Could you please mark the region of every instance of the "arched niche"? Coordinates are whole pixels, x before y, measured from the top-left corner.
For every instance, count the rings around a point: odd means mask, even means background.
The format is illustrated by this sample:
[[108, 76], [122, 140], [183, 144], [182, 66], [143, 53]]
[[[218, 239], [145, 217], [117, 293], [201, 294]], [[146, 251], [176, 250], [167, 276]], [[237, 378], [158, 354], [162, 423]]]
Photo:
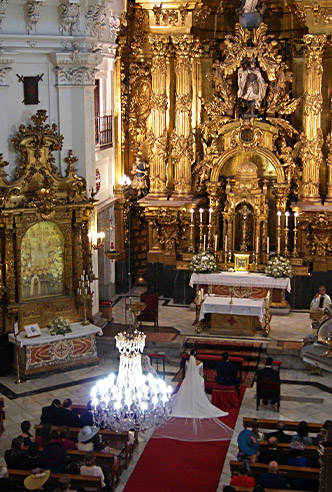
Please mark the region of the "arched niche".
[[59, 295], [65, 294], [65, 243], [64, 236], [59, 226], [55, 223], [51, 221], [40, 221], [30, 226], [22, 238], [21, 249], [21, 297], [23, 301]]

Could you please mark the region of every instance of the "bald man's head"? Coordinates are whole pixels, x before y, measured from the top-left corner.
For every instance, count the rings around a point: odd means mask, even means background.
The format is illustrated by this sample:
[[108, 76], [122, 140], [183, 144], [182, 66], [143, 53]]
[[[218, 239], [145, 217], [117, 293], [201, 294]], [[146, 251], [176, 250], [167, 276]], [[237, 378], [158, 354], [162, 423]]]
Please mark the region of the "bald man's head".
[[275, 461], [271, 461], [268, 466], [268, 472], [270, 473], [277, 474], [278, 470], [278, 463]]
[[278, 442], [276, 437], [270, 437], [268, 440], [268, 447], [273, 449], [277, 447]]

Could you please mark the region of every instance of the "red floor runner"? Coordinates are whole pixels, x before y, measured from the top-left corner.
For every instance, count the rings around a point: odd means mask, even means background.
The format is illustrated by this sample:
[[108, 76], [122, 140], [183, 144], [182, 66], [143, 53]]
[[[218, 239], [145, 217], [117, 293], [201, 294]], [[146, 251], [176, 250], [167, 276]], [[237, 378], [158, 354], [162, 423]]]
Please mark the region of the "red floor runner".
[[[170, 439], [155, 439], [151, 438], [146, 446], [133, 472], [130, 477], [124, 490], [126, 492], [215, 492], [217, 488], [230, 441], [225, 441], [194, 443], [178, 441]], [[240, 406], [236, 409], [232, 409], [227, 417], [223, 418], [222, 422], [234, 429]], [[241, 387], [241, 403], [246, 388]]]

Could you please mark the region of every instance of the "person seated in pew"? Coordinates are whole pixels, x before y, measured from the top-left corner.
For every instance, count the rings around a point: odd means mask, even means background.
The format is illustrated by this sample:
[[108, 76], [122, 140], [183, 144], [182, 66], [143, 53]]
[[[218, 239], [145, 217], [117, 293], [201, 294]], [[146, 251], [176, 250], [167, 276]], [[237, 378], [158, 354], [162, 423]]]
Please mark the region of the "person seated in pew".
[[78, 491], [70, 488], [71, 484], [71, 481], [69, 477], [65, 477], [65, 476], [59, 479], [57, 483], [57, 488], [53, 491], [56, 492], [76, 492]]
[[87, 402], [87, 406], [86, 411], [83, 411], [80, 416], [80, 423], [81, 427], [88, 426], [93, 426], [93, 416], [92, 411], [93, 409], [92, 404], [92, 400], [90, 400]]
[[99, 431], [99, 427], [86, 426], [82, 428], [78, 434], [78, 440], [77, 449], [80, 451], [94, 451], [95, 445], [99, 438], [96, 436]]
[[244, 464], [239, 468], [239, 475], [235, 475], [231, 478], [230, 485], [233, 486], [252, 487], [256, 485], [256, 482], [254, 478], [248, 475], [247, 468]]
[[56, 399], [54, 399], [51, 404], [51, 405], [42, 408], [42, 412], [40, 422], [42, 425], [46, 424], [55, 425], [59, 425], [59, 417], [61, 412], [60, 405], [60, 400]]
[[259, 424], [256, 418], [254, 418], [251, 423], [252, 431], [258, 441], [260, 441], [264, 440], [264, 433], [260, 432], [259, 429]]
[[21, 437], [17, 437], [12, 440], [11, 449], [5, 451], [4, 457], [8, 469], [18, 469], [25, 470], [25, 464], [26, 456], [23, 451], [24, 442]]
[[266, 449], [262, 449], [259, 455], [258, 461], [264, 463], [268, 464], [272, 461], [276, 461], [279, 465], [281, 464], [285, 464], [287, 460], [287, 459], [284, 453], [277, 448], [278, 442], [276, 438], [275, 437], [271, 437], [268, 441], [268, 448]]
[[[96, 476], [100, 478], [101, 480], [101, 488], [105, 487], [105, 479], [103, 471], [101, 467], [95, 465], [95, 456], [93, 451], [90, 451], [85, 454], [84, 460], [84, 464], [85, 465], [81, 466], [80, 473], [82, 475], [92, 476]], [[96, 489], [89, 487], [85, 487], [84, 490], [88, 492], [94, 492]]]
[[63, 445], [57, 442], [51, 442], [46, 445], [41, 453], [40, 457], [42, 466], [45, 469], [50, 469], [52, 473], [66, 473], [66, 469], [67, 455], [66, 451]]
[[17, 490], [15, 482], [11, 480], [9, 480], [9, 476], [7, 468], [4, 466], [0, 466], [0, 491], [8, 492], [9, 491], [15, 491]]
[[[50, 470], [48, 470], [36, 469], [35, 472], [28, 476], [24, 479], [24, 485], [27, 490], [44, 490], [44, 486], [47, 482], [49, 478], [50, 474]], [[48, 487], [46, 489], [50, 490]]]
[[73, 404], [71, 399], [69, 398], [68, 398], [64, 400], [63, 404], [63, 408], [59, 409], [61, 410], [59, 417], [59, 421], [57, 425], [62, 425], [70, 427], [81, 427], [81, 423], [79, 415], [73, 412]]
[[21, 423], [21, 429], [22, 433], [17, 437], [22, 437], [22, 438], [24, 442], [24, 446], [29, 446], [30, 444], [35, 442], [35, 440], [31, 434], [30, 431], [31, 426], [30, 422], [26, 420]]
[[240, 380], [237, 376], [237, 373], [235, 365], [229, 361], [229, 357], [228, 352], [222, 352], [222, 360], [218, 363], [217, 368], [217, 375], [215, 378], [215, 380], [218, 384], [226, 386], [235, 386], [238, 392], [240, 385]]
[[277, 424], [277, 430], [268, 434], [267, 439], [271, 437], [275, 437], [279, 443], [290, 443], [291, 439], [292, 436], [284, 432], [285, 428], [285, 422], [281, 421], [280, 420]]
[[318, 446], [321, 442], [325, 441], [326, 439], [327, 430], [331, 428], [332, 428], [332, 421], [330, 420], [326, 420], [323, 425], [320, 431], [317, 435], [314, 441], [314, 444]]
[[38, 454], [39, 448], [38, 450], [38, 445], [34, 442], [35, 443], [31, 443], [28, 449], [28, 455], [25, 460], [25, 469], [28, 470], [33, 470], [41, 467], [41, 462], [39, 456], [38, 458]]
[[286, 490], [290, 488], [285, 478], [278, 475], [278, 463], [275, 461], [271, 461], [268, 466], [268, 472], [260, 474], [257, 479], [257, 484], [265, 488], [277, 489]]
[[53, 440], [51, 433], [52, 427], [51, 429], [51, 424], [47, 423], [48, 424], [44, 424], [41, 430], [40, 435], [37, 436], [36, 441], [38, 447], [42, 447], [43, 448], [48, 444], [51, 442], [54, 442], [54, 438]]
[[243, 463], [246, 468], [248, 475], [250, 472], [250, 463], [255, 463], [257, 458], [257, 454], [259, 447], [258, 441], [253, 433], [249, 429], [244, 429], [239, 433], [237, 441], [238, 441], [239, 452], [237, 456], [237, 460]]
[[312, 439], [308, 434], [308, 425], [306, 421], [300, 421], [297, 427], [297, 433], [291, 437], [291, 442], [295, 441], [299, 441], [303, 443], [305, 445], [312, 445]]
[[59, 429], [58, 433], [59, 437], [56, 441], [63, 445], [66, 450], [73, 450], [77, 449], [75, 442], [71, 439], [69, 439], [69, 429], [67, 426], [63, 426]]

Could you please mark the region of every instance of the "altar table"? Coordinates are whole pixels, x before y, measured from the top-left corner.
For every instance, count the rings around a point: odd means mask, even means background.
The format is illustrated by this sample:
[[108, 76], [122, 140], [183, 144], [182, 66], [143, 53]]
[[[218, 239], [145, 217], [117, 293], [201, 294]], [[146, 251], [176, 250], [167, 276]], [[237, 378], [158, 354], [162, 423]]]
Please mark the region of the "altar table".
[[[99, 327], [91, 324], [84, 327], [81, 323], [73, 323], [71, 326], [72, 332], [62, 335], [50, 335], [47, 328], [42, 328], [40, 337], [26, 338], [25, 332], [20, 332], [16, 342], [13, 334], [9, 334], [8, 338], [11, 343], [15, 344], [15, 348], [18, 352], [21, 377], [25, 379], [38, 376], [47, 372], [56, 372], [89, 365], [87, 366], [95, 365], [99, 363], [96, 346], [96, 335], [101, 335], [102, 331]], [[16, 365], [14, 362], [14, 370], [16, 370]]]
[[238, 298], [211, 296], [206, 296], [204, 301], [201, 306], [199, 320], [202, 321], [207, 313], [211, 313], [211, 328], [220, 331], [228, 331], [239, 334], [239, 331], [249, 332], [254, 333], [257, 325], [257, 319], [262, 324], [265, 320], [265, 299], [260, 299]]

